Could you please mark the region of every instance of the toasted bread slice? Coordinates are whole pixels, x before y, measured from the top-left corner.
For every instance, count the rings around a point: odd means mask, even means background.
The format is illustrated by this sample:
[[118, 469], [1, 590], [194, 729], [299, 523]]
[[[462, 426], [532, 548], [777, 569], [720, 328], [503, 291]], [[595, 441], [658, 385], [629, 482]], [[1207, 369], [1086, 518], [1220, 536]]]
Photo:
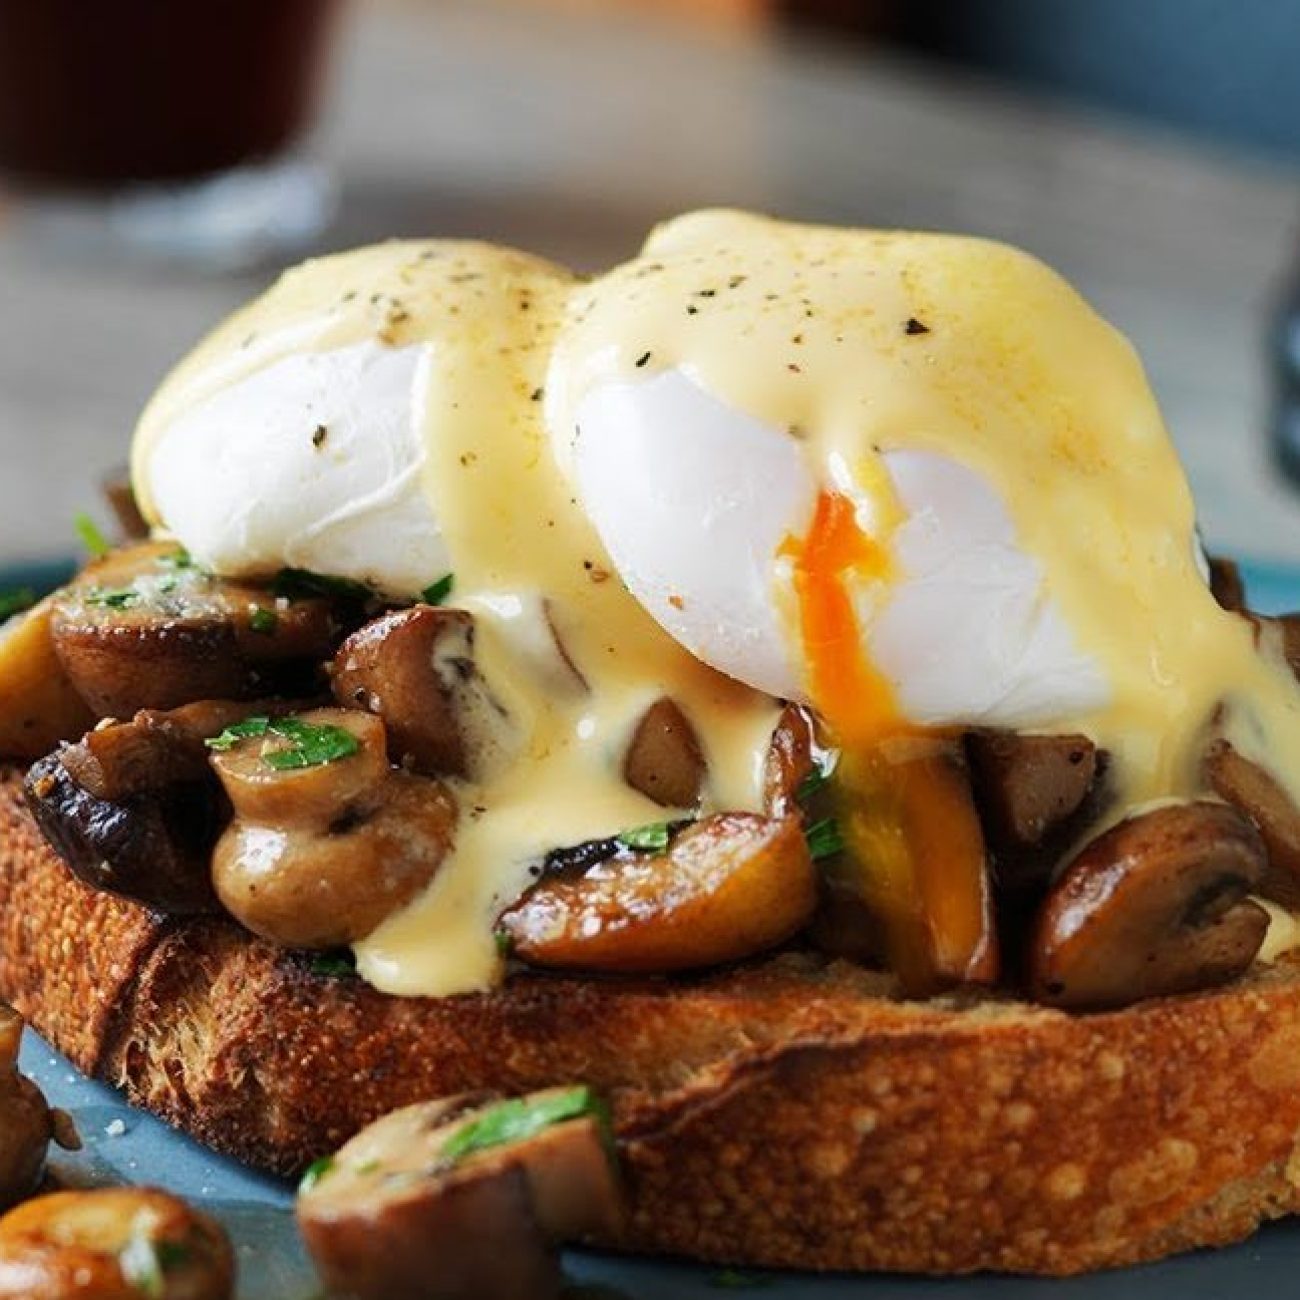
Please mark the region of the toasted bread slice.
[[207, 1144], [266, 1169], [292, 1174], [385, 1111], [423, 1098], [483, 1088], [514, 1092], [580, 1079], [611, 1091], [634, 1211], [618, 1247], [752, 1266], [957, 1272], [988, 1269], [1061, 1274], [1119, 1265], [1244, 1237], [1262, 1221], [1300, 1208], [1300, 971], [1283, 963], [1218, 992], [1145, 1003], [1117, 1013], [1077, 1016], [987, 998], [898, 1001], [885, 977], [795, 953], [706, 977], [656, 981], [521, 977], [495, 993], [439, 1000], [391, 999], [354, 978], [330, 977], [220, 921], [169, 922], [78, 884], [47, 848], [22, 804], [18, 771], [0, 775], [0, 993], [82, 1068]]

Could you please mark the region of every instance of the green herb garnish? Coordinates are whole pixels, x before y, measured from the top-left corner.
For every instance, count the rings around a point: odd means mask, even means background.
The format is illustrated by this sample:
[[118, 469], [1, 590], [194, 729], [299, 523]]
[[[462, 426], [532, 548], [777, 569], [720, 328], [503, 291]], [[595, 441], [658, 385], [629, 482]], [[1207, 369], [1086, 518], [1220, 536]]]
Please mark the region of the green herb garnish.
[[0, 623], [30, 608], [37, 603], [37, 595], [33, 589], [25, 587], [0, 592]]
[[253, 632], [264, 635], [274, 635], [278, 628], [279, 622], [279, 616], [274, 610], [261, 606], [253, 606], [250, 610], [249, 625]]
[[296, 568], [284, 568], [273, 578], [272, 591], [275, 596], [292, 600], [319, 598], [364, 602], [373, 599], [375, 593], [369, 586], [351, 579], [331, 575], [319, 574], [308, 570]]
[[814, 760], [813, 768], [800, 784], [796, 792], [796, 800], [801, 803], [807, 803], [828, 784], [838, 764], [838, 751], [828, 750]]
[[166, 1275], [188, 1263], [192, 1256], [191, 1247], [184, 1242], [152, 1239], [142, 1224], [137, 1223], [130, 1238], [118, 1257], [119, 1268], [128, 1285], [152, 1300], [162, 1300], [166, 1293]]
[[615, 837], [618, 843], [627, 848], [640, 851], [661, 851], [668, 847], [670, 841], [672, 828], [668, 822], [660, 822], [626, 830]]
[[298, 1186], [298, 1194], [301, 1195], [311, 1191], [332, 1171], [335, 1162], [333, 1155], [327, 1155], [319, 1158], [310, 1164], [304, 1174]]
[[810, 854], [814, 862], [834, 856], [843, 851], [845, 845], [838, 821], [834, 818], [826, 818], [810, 824], [804, 832]]
[[288, 717], [273, 720], [265, 716], [254, 716], [231, 726], [205, 742], [209, 749], [219, 752], [228, 751], [244, 740], [272, 735], [289, 742], [286, 746], [265, 750], [261, 756], [264, 763], [276, 771], [294, 770], [324, 765], [350, 756], [358, 752], [360, 744], [352, 732], [338, 726], [307, 723], [298, 718]]
[[93, 587], [86, 592], [84, 598], [87, 605], [118, 609], [130, 608], [140, 603], [142, 599], [141, 594], [133, 588], [112, 589]]
[[608, 1123], [603, 1104], [590, 1087], [578, 1086], [533, 1099], [517, 1098], [494, 1105], [456, 1131], [441, 1149], [441, 1158], [454, 1164], [475, 1153], [509, 1143], [525, 1140], [559, 1123], [589, 1115], [595, 1116], [603, 1125]]
[[336, 978], [348, 978], [356, 974], [355, 957], [348, 951], [315, 954], [308, 962], [308, 968], [312, 973], [323, 977]]
[[448, 573], [422, 591], [421, 598], [424, 603], [435, 606], [441, 605], [452, 592], [454, 585], [454, 577], [453, 573]]
[[771, 1285], [774, 1279], [767, 1274], [745, 1272], [734, 1269], [725, 1269], [710, 1275], [709, 1286], [721, 1289], [757, 1289]]
[[75, 515], [74, 526], [77, 534], [88, 553], [94, 558], [102, 558], [110, 552], [111, 547], [98, 525], [88, 514], [83, 512]]
[[493, 935], [494, 943], [497, 954], [503, 959], [507, 959], [512, 955], [514, 948], [514, 938], [509, 932], [503, 929], [496, 929]]
[[205, 741], [206, 747], [217, 752], [226, 752], [245, 739], [265, 736], [270, 729], [271, 723], [268, 716], [252, 716], [245, 720], [225, 728], [220, 734]]
[[309, 724], [293, 718], [285, 718], [270, 723], [270, 732], [291, 742], [288, 747], [265, 751], [261, 759], [267, 766], [280, 771], [301, 769], [323, 765], [352, 756], [360, 750], [360, 743], [352, 732], [338, 726]]
[[156, 563], [161, 567], [179, 570], [187, 570], [197, 567], [188, 551], [183, 548], [159, 556]]

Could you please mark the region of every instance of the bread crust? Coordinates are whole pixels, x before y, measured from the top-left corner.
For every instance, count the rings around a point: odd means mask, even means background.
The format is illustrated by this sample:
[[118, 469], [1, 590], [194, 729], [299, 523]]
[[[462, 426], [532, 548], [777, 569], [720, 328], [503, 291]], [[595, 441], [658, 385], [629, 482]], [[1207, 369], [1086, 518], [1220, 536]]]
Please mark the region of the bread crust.
[[964, 1272], [984, 1269], [1063, 1274], [1157, 1258], [1178, 1250], [1233, 1241], [1300, 1205], [1300, 973], [1288, 965], [1258, 969], [1232, 988], [1083, 1017], [998, 1000], [895, 1001], [884, 976], [795, 954], [705, 977], [656, 981], [521, 977], [495, 993], [437, 1000], [387, 998], [354, 978], [332, 978], [218, 920], [170, 922], [81, 886], [47, 848], [22, 804], [18, 771], [0, 773], [0, 994], [80, 1067], [211, 1146], [265, 1169], [292, 1174], [388, 1109], [441, 1094], [485, 1088], [516, 1092], [579, 1079], [612, 1091], [633, 1210], [618, 1247], [756, 1267]]

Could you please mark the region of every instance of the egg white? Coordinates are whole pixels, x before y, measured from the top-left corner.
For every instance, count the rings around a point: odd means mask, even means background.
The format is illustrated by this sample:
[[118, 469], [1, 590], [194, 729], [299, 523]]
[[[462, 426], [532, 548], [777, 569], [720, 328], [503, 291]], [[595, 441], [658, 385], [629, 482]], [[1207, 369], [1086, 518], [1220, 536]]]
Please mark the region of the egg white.
[[[624, 583], [667, 632], [706, 663], [773, 696], [808, 701], [805, 657], [789, 597], [782, 599], [778, 550], [785, 538], [807, 533], [821, 480], [796, 439], [714, 397], [682, 370], [672, 369], [641, 381], [604, 384], [584, 397], [561, 459], [571, 465], [578, 493]], [[915, 723], [1021, 727], [1047, 725], [1102, 706], [1109, 686], [1098, 663], [1081, 651], [1062, 613], [1045, 589], [1043, 566], [1018, 545], [1014, 525], [997, 491], [976, 471], [931, 451], [893, 450], [881, 457], [906, 516], [890, 540], [902, 576], [883, 591], [865, 585], [857, 595], [864, 652], [893, 685], [901, 711]]]
[[162, 431], [148, 465], [150, 491], [162, 521], [199, 563], [227, 576], [264, 576], [286, 565], [369, 582], [396, 598], [413, 596], [450, 569], [449, 555], [421, 481], [426, 457], [422, 413], [430, 349], [423, 345], [394, 348], [370, 341], [333, 350], [295, 353], [225, 387], [185, 411]]

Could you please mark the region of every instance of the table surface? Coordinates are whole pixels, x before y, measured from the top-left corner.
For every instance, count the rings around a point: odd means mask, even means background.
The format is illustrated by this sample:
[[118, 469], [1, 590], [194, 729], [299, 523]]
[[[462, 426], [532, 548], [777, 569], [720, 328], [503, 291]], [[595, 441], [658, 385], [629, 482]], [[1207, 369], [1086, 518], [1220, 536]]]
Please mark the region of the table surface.
[[[1102, 121], [960, 75], [846, 47], [702, 34], [628, 15], [574, 17], [477, 0], [389, 3], [355, 6], [340, 43], [330, 104], [316, 147], [339, 170], [343, 205], [328, 244], [342, 246], [396, 234], [474, 235], [520, 243], [589, 269], [629, 253], [653, 220], [696, 205], [733, 204], [831, 222], [955, 229], [989, 234], [1025, 245], [1057, 266], [1134, 339], [1143, 354], [1198, 494], [1204, 530], [1213, 546], [1263, 558], [1300, 558], [1300, 500], [1270, 472], [1266, 451], [1267, 377], [1263, 342], [1267, 312], [1292, 253], [1300, 173], [1205, 150], [1116, 121]], [[72, 515], [94, 500], [97, 475], [123, 458], [135, 414], [167, 368], [211, 323], [266, 281], [270, 273], [232, 278], [55, 255], [33, 238], [19, 204], [0, 212], [0, 559], [27, 558], [67, 549]]]

